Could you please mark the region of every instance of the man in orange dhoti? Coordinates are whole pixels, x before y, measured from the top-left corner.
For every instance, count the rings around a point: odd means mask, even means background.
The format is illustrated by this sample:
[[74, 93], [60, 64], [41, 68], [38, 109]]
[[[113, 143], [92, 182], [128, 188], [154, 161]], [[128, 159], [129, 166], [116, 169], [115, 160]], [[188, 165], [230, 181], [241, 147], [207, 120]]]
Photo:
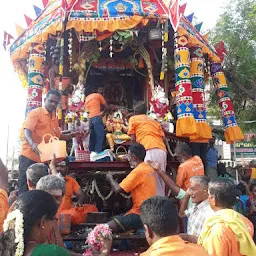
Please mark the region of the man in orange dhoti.
[[[161, 124], [146, 115], [147, 109], [146, 105], [142, 104], [135, 108], [135, 116], [132, 116], [129, 120], [129, 128], [128, 133], [131, 137], [131, 141], [134, 142], [136, 141], [144, 146], [146, 150], [146, 155], [144, 161], [147, 162], [147, 161], [158, 162], [161, 166], [161, 170], [165, 172], [167, 163], [167, 153], [164, 141], [165, 141], [165, 135], [161, 127]], [[159, 176], [158, 173], [155, 173], [156, 183], [157, 195], [161, 196], [165, 196], [165, 185], [163, 181]]]
[[69, 162], [67, 158], [63, 161], [59, 163], [56, 163], [55, 155], [54, 157], [50, 164], [50, 169], [51, 173], [58, 176], [64, 180], [65, 182], [65, 194], [61, 204], [57, 213], [57, 217], [59, 214], [63, 212], [67, 213], [66, 210], [70, 210], [73, 206], [72, 201], [72, 196], [75, 195], [77, 199], [76, 203], [74, 203], [74, 206], [79, 206], [85, 204], [87, 205], [84, 209], [83, 215], [89, 212], [96, 212], [98, 211], [96, 207], [94, 205], [86, 204], [87, 198], [77, 181], [72, 177], [67, 175], [68, 171], [68, 166]]
[[63, 179], [65, 180], [65, 194], [61, 204], [58, 212], [60, 212], [64, 210], [67, 210], [72, 208], [72, 197], [74, 194], [77, 198], [77, 205], [85, 203], [85, 196], [80, 186], [76, 180], [70, 176], [67, 175], [68, 169], [68, 159], [59, 163], [55, 163], [55, 157], [51, 162], [50, 166], [50, 170], [52, 174], [57, 175]]

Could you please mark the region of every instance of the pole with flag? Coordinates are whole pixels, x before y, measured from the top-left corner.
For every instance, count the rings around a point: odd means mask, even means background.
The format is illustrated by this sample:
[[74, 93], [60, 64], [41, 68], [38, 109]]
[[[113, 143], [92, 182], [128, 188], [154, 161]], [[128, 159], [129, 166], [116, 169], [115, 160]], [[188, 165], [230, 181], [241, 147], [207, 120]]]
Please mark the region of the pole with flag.
[[25, 30], [26, 29], [24, 29], [20, 26], [16, 24], [15, 23], [16, 31], [19, 38], [23, 33]]
[[41, 14], [42, 10], [38, 7], [34, 5], [33, 5], [36, 16], [37, 17]]
[[202, 27], [203, 23], [204, 22], [201, 22], [197, 24], [196, 23], [195, 28], [196, 28], [199, 33]]
[[[177, 31], [181, 14], [180, 16], [180, 9], [179, 0], [161, 0], [158, 2], [163, 2], [165, 5], [167, 9], [167, 13], [171, 24], [175, 32], [176, 31]], [[184, 9], [184, 6], [183, 7]]]
[[46, 8], [47, 4], [48, 6], [49, 1], [50, 0], [42, 0], [44, 8]]
[[179, 25], [180, 15], [180, 11], [179, 0], [172, 0], [171, 3], [169, 10], [169, 18], [172, 26], [175, 32], [177, 31]]
[[179, 11], [180, 12], [180, 16], [184, 15], [186, 9], [187, 3], [184, 3], [184, 4], [180, 6]]
[[186, 17], [190, 23], [192, 23], [194, 15], [194, 13], [189, 14], [191, 15], [186, 16]]
[[24, 15], [26, 22], [27, 26], [30, 26], [31, 22], [32, 24], [32, 19], [30, 18], [26, 15]]

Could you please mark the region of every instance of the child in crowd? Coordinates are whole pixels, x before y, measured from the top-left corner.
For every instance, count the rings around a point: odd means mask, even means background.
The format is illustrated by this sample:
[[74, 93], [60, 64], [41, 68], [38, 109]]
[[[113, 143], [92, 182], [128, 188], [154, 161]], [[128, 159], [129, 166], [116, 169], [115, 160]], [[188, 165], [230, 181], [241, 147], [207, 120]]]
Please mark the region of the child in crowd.
[[83, 121], [78, 118], [75, 122], [75, 131], [77, 131], [84, 132], [83, 136], [79, 135], [78, 135], [74, 138], [77, 144], [84, 147], [83, 148], [84, 150], [88, 150], [89, 146], [89, 122], [90, 121], [86, 120]]
[[252, 182], [250, 186], [250, 189], [251, 193], [250, 197], [246, 202], [246, 212], [248, 217], [253, 224], [254, 226], [254, 241], [256, 241], [256, 233], [255, 235], [256, 228], [255, 230], [256, 224], [256, 183]]
[[85, 118], [82, 120], [81, 121], [79, 117], [76, 117], [76, 119], [74, 123], [74, 128], [73, 126], [74, 131], [79, 131], [82, 133], [79, 135], [75, 136], [72, 140], [73, 144], [71, 150], [70, 155], [74, 155], [73, 154], [75, 150], [75, 155], [77, 158], [77, 150], [81, 149], [85, 150], [89, 150], [89, 140], [90, 136], [89, 131], [89, 122], [87, 118]]

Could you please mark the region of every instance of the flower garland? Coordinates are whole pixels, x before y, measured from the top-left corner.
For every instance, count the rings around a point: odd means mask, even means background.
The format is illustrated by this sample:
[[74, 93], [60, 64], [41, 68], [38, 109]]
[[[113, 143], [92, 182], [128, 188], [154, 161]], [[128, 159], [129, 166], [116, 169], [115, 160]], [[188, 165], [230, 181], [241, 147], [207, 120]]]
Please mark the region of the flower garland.
[[[105, 197], [102, 195], [97, 184], [96, 180], [95, 179], [92, 181], [91, 190], [90, 188], [90, 193], [93, 194], [96, 189], [96, 191], [97, 193], [100, 198], [104, 201], [108, 200], [113, 194], [113, 193], [112, 189], [106, 197]], [[131, 197], [131, 195], [125, 195], [124, 193], [120, 193], [120, 195], [126, 199], [130, 199]]]
[[125, 195], [124, 193], [120, 193], [120, 195], [126, 199], [130, 199], [131, 197], [131, 195]]
[[160, 75], [160, 80], [164, 80], [165, 74], [167, 70], [167, 64], [168, 66], [167, 57], [167, 50], [168, 34], [168, 22], [164, 22], [166, 23], [162, 24], [162, 63]]
[[83, 255], [84, 256], [91, 256], [95, 255], [92, 253], [99, 253], [102, 249], [103, 245], [102, 243], [102, 239], [107, 239], [112, 240], [112, 231], [107, 224], [98, 224], [100, 225], [96, 225], [96, 227], [89, 233], [87, 238], [86, 243], [88, 246], [88, 247]]
[[73, 45], [72, 30], [70, 30], [69, 35], [68, 41], [68, 45], [69, 61], [69, 65], [70, 63], [69, 68], [69, 73], [72, 73], [72, 69], [73, 63], [72, 64], [73, 60], [72, 57]]
[[[63, 76], [64, 72], [63, 74], [64, 70], [64, 38], [62, 37], [58, 40], [58, 44], [60, 48], [60, 52], [59, 67], [59, 75], [62, 76]], [[62, 85], [63, 84], [59, 85], [59, 90], [62, 91]]]
[[98, 49], [101, 53], [103, 49], [102, 47], [102, 43], [103, 42], [99, 41], [99, 47]]
[[[23, 235], [24, 233], [23, 222], [24, 224], [23, 215], [20, 210], [16, 210], [9, 213], [5, 221], [4, 222], [3, 229], [4, 227], [4, 232], [8, 231], [10, 229], [14, 229], [15, 231], [15, 242], [17, 245], [15, 253], [15, 256], [23, 256], [24, 250], [24, 240]], [[15, 219], [15, 224], [14, 222]]]
[[112, 189], [109, 194], [105, 197], [102, 195], [97, 184], [96, 180], [94, 179], [92, 183], [92, 187], [90, 191], [91, 195], [92, 194], [94, 193], [94, 189], [95, 189], [99, 197], [104, 201], [108, 200], [112, 195], [113, 193]]
[[110, 58], [114, 57], [113, 56], [113, 38], [111, 35], [110, 39], [109, 43], [110, 41], [109, 48], [110, 53], [109, 54]]

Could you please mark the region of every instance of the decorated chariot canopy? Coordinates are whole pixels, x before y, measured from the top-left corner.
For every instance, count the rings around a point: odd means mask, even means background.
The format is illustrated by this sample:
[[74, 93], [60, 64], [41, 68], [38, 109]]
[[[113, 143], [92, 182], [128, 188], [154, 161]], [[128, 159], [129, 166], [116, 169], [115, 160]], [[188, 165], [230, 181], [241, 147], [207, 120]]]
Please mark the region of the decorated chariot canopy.
[[[31, 43], [43, 43], [47, 41], [50, 36], [68, 29], [74, 29], [78, 32], [92, 32], [96, 31], [101, 32], [107, 31], [112, 32], [119, 30], [125, 30], [134, 28], [139, 25], [146, 26], [150, 20], [159, 20], [163, 22], [169, 19], [171, 6], [177, 0], [156, 0], [152, 1], [138, 0], [49, 0], [47, 6], [36, 19], [30, 23], [28, 27], [17, 39], [10, 47], [11, 59], [14, 61], [27, 57]], [[178, 29], [178, 33], [187, 34], [191, 44], [197, 44], [201, 45], [206, 53], [210, 54], [211, 58], [218, 61], [219, 59], [214, 48], [209, 45], [185, 17], [182, 17], [179, 24], [179, 10], [178, 9], [171, 19], [176, 19], [174, 26]]]
[[[156, 0], [152, 1], [142, 0], [45, 0], [45, 7], [34, 21], [29, 22], [28, 27], [16, 40], [10, 47], [11, 60], [24, 85], [28, 87], [29, 95], [27, 111], [41, 105], [40, 101], [44, 75], [42, 71], [46, 54], [49, 58], [49, 51], [54, 54], [55, 49], [51, 50], [46, 44], [51, 40], [57, 40], [57, 45], [60, 49], [59, 75], [63, 77], [63, 56], [68, 54], [70, 59], [69, 68], [71, 74], [72, 68], [72, 43], [75, 34], [79, 42], [94, 42], [98, 44], [88, 44], [99, 56], [104, 48], [101, 43], [105, 40], [109, 40], [110, 59], [113, 55], [113, 40], [121, 37], [133, 51], [133, 55], [141, 55], [147, 67], [148, 87], [147, 97], [153, 111], [158, 115], [166, 107], [162, 107], [167, 101], [162, 99], [162, 94], [161, 90], [156, 89], [153, 74], [154, 67], [150, 50], [155, 44], [147, 45], [149, 41], [160, 39], [162, 50], [162, 66], [159, 73], [160, 81], [164, 80], [168, 71], [168, 59], [173, 60], [174, 64], [176, 105], [178, 119], [176, 132], [178, 136], [190, 137], [190, 141], [208, 141], [212, 136], [211, 129], [206, 120], [206, 107], [204, 85], [207, 77], [211, 77], [214, 85], [225, 130], [225, 136], [228, 143], [243, 139], [243, 135], [236, 121], [234, 112], [221, 62], [220, 56], [212, 45], [208, 43], [206, 38], [200, 34], [200, 29], [192, 25], [188, 18], [184, 17], [178, 0]], [[87, 57], [76, 67], [80, 72], [79, 85], [84, 78], [87, 62], [91, 61], [89, 68], [95, 59], [95, 55]], [[64, 54], [64, 35], [69, 35], [68, 42], [68, 49]], [[138, 36], [143, 32], [148, 28], [146, 34], [147, 39]], [[121, 48], [115, 51], [123, 51], [126, 47], [121, 43]], [[85, 48], [83, 55], [87, 55]]]
[[24, 57], [29, 50], [31, 43], [36, 42], [46, 42], [50, 35], [53, 35], [59, 32], [73, 28], [78, 32], [91, 32], [96, 31], [100, 32], [107, 31], [112, 32], [118, 30], [125, 30], [133, 28], [140, 24], [145, 26], [148, 23], [149, 19], [168, 19], [168, 10], [164, 3], [160, 0], [149, 1], [139, 0], [73, 0], [49, 0], [48, 4], [36, 20], [32, 22], [25, 31], [15, 42], [10, 49], [11, 55], [13, 60]]

